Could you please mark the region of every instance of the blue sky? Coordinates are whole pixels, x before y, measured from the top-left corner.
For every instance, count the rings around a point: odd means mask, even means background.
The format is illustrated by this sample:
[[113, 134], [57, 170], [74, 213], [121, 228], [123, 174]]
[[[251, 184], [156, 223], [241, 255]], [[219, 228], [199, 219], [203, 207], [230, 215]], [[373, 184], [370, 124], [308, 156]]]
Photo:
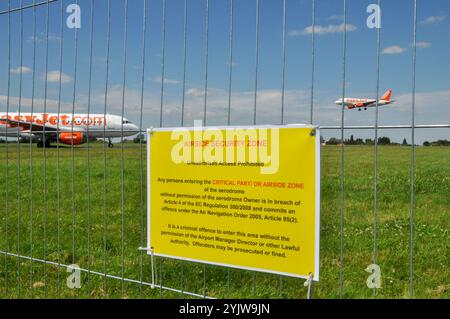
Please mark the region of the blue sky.
[[[7, 80], [11, 81], [11, 112], [19, 108], [20, 65], [20, 48], [23, 44], [21, 111], [30, 111], [33, 79], [35, 86], [35, 111], [43, 111], [46, 73], [48, 86], [47, 111], [56, 111], [59, 89], [58, 81], [62, 79], [62, 111], [72, 112], [72, 98], [75, 87], [75, 112], [86, 112], [88, 97], [90, 38], [92, 28], [94, 37], [91, 112], [103, 112], [106, 77], [107, 0], [94, 0], [94, 25], [90, 26], [91, 0], [80, 0], [82, 25], [78, 32], [77, 76], [75, 80], [75, 30], [64, 27], [62, 37], [60, 33], [61, 10], [76, 0], [49, 3], [49, 37], [48, 66], [46, 70], [46, 5], [36, 8], [36, 30], [33, 29], [33, 8], [23, 12], [23, 38], [21, 34], [20, 12], [11, 13], [11, 72], [8, 72], [8, 14], [0, 14], [0, 36], [3, 40], [3, 49], [0, 53], [0, 96], [1, 110], [6, 112]], [[418, 0], [416, 110], [417, 124], [450, 123], [450, 2], [443, 0]], [[393, 88], [396, 104], [379, 109], [380, 125], [411, 123], [411, 111], [413, 19], [413, 0], [387, 1], [382, 3], [380, 94], [389, 88]], [[125, 91], [125, 116], [135, 122], [139, 121], [142, 64], [143, 0], [128, 0], [128, 31], [125, 88], [123, 84], [125, 1], [113, 0], [112, 5], [110, 69], [107, 111], [120, 115], [122, 108], [122, 92]], [[333, 102], [342, 96], [343, 1], [316, 0], [314, 123], [322, 125], [340, 125], [340, 109]], [[285, 123], [309, 122], [311, 80], [311, 0], [286, 0]], [[258, 71], [257, 124], [279, 124], [281, 120], [283, 1], [260, 0], [259, 59]], [[231, 124], [252, 124], [255, 80], [255, 0], [234, 0]], [[209, 0], [207, 125], [227, 124], [229, 64], [230, 0]], [[376, 97], [376, 30], [366, 28], [367, 6], [376, 0], [348, 0], [346, 97]], [[166, 0], [166, 33], [163, 114], [163, 126], [178, 126], [181, 122], [181, 103], [183, 91], [183, 52], [184, 0]], [[185, 124], [192, 125], [194, 119], [203, 119], [205, 83], [205, 22], [206, 0], [188, 0], [187, 50]], [[162, 0], [148, 0], [144, 95], [144, 127], [159, 126], [160, 110], [162, 43]], [[374, 109], [365, 112], [345, 111], [345, 122], [349, 125], [373, 125], [375, 120]], [[450, 130], [419, 130], [416, 135], [419, 142], [441, 138], [450, 138]], [[410, 131], [380, 131], [400, 142], [405, 136], [409, 141]], [[64, 42], [63, 57], [63, 75], [60, 74], [60, 44]], [[373, 131], [351, 132], [356, 136], [373, 137]], [[19, 7], [21, 0], [11, 0], [11, 8]], [[8, 1], [1, 1], [0, 11], [8, 9]], [[33, 77], [33, 54], [35, 48], [36, 64]], [[339, 136], [338, 132], [329, 132], [325, 136]], [[23, 5], [32, 4], [33, 0], [23, 0]]]

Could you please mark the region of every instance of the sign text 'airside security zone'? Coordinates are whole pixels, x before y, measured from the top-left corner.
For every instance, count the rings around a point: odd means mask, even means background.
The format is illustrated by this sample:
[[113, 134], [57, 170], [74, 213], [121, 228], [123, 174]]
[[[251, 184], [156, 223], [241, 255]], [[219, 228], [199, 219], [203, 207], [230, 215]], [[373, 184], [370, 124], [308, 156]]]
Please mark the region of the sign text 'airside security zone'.
[[222, 128], [204, 127], [200, 125], [193, 128], [157, 129], [148, 132], [148, 244], [153, 255], [307, 278], [312, 274], [315, 280], [319, 280], [319, 222], [320, 158], [319, 131], [315, 127], [302, 125], [256, 127], [230, 127]]

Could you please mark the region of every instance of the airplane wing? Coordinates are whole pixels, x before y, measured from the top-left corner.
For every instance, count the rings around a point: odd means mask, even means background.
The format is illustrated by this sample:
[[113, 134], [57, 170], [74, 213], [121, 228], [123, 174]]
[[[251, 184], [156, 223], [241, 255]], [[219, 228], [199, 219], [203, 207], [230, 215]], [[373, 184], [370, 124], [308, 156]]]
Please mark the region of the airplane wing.
[[[59, 127], [52, 125], [33, 123], [8, 119], [4, 120], [9, 124], [12, 129], [16, 127], [20, 128], [22, 132], [27, 131], [27, 133], [40, 134], [49, 134], [59, 132], [72, 132], [72, 128], [63, 127]], [[81, 128], [73, 127], [73, 132], [85, 132]]]

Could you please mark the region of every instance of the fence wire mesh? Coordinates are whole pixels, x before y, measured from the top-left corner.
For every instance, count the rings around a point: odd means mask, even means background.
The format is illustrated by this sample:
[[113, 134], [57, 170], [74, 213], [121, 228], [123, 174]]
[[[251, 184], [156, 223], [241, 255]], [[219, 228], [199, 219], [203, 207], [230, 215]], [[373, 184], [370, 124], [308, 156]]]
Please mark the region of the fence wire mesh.
[[[146, 223], [145, 142], [141, 136], [149, 126], [191, 126], [193, 119], [203, 119], [204, 125], [227, 124], [288, 124], [300, 121], [320, 125], [323, 131], [340, 135], [340, 147], [326, 152], [321, 162], [330, 181], [323, 188], [321, 257], [322, 281], [314, 284], [313, 298], [357, 298], [433, 296], [437, 288], [448, 295], [448, 271], [439, 273], [448, 262], [448, 229], [438, 223], [431, 225], [423, 220], [423, 206], [420, 211], [420, 222], [416, 225], [417, 181], [419, 177], [421, 200], [440, 201], [442, 213], [449, 212], [448, 199], [439, 198], [424, 186], [422, 178], [429, 172], [423, 150], [417, 158], [416, 131], [437, 131], [448, 137], [449, 123], [416, 124], [416, 89], [418, 9], [416, 0], [406, 2], [412, 12], [411, 25], [412, 37], [404, 41], [412, 42], [410, 124], [380, 124], [379, 92], [382, 75], [382, 42], [385, 29], [376, 28], [373, 59], [369, 64], [375, 66], [375, 109], [373, 121], [349, 123], [344, 105], [334, 111], [334, 122], [324, 125], [321, 120], [328, 109], [317, 103], [319, 71], [326, 62], [320, 55], [326, 50], [340, 51], [341, 80], [334, 83], [344, 100], [348, 93], [349, 43], [354, 26], [349, 23], [349, 0], [338, 1], [342, 19], [335, 46], [325, 48], [320, 41], [325, 28], [317, 24], [319, 8], [325, 1], [311, 0], [303, 7], [296, 1], [212, 1], [141, 0], [137, 1], [86, 0], [8, 1], [0, 9], [1, 36], [3, 40], [1, 74], [2, 112], [35, 114], [53, 112], [60, 116], [82, 112], [88, 115], [118, 113], [122, 123], [114, 141], [120, 147], [110, 148], [105, 125], [99, 141], [91, 140], [89, 128], [85, 146], [65, 146], [56, 138], [56, 148], [45, 143], [37, 150], [32, 137], [25, 143], [16, 143], [23, 138], [19, 129], [2, 144], [2, 237], [0, 253], [3, 257], [0, 280], [3, 298], [303, 298], [310, 294], [303, 280], [287, 277], [155, 257], [156, 285], [152, 285], [152, 259], [140, 248], [145, 246]], [[410, 146], [401, 149], [402, 174], [390, 177], [387, 159], [392, 160], [390, 150], [379, 147], [380, 134], [393, 131], [410, 132]], [[409, 211], [409, 217], [388, 217], [389, 205], [397, 206], [388, 178], [401, 178], [401, 190], [407, 194], [409, 206], [402, 202], [401, 209]], [[415, 266], [418, 241], [434, 227], [438, 232], [435, 254], [419, 249], [421, 260], [434, 256], [436, 261]], [[373, 145], [360, 152], [342, 143], [351, 132], [364, 132], [373, 137]], [[365, 266], [381, 264], [384, 289], [367, 288]], [[82, 28], [68, 29], [66, 21], [73, 3], [82, 9]], [[128, 140], [123, 127], [130, 113], [137, 124], [135, 144]], [[354, 202], [358, 192], [351, 183], [366, 178], [361, 184], [373, 184], [364, 188], [363, 202]], [[74, 264], [81, 270], [81, 287], [70, 287]], [[300, 98], [293, 70], [307, 76]], [[358, 176], [359, 167], [374, 164], [370, 176]], [[298, 35], [311, 37], [299, 47], [291, 43]], [[267, 89], [272, 77], [279, 77], [279, 89]], [[441, 185], [446, 192], [450, 182], [444, 172]], [[71, 133], [76, 135], [76, 122], [71, 122]], [[301, 21], [305, 29], [291, 30]], [[435, 278], [426, 281], [427, 268]], [[401, 256], [394, 264], [391, 259], [397, 252]], [[364, 223], [356, 216], [366, 212]], [[307, 11], [306, 15], [296, 16], [301, 10]], [[276, 32], [275, 41], [267, 35]], [[385, 3], [378, 0], [377, 4], [381, 9]], [[449, 152], [440, 150], [442, 158]], [[221, 80], [223, 89], [216, 88]]]

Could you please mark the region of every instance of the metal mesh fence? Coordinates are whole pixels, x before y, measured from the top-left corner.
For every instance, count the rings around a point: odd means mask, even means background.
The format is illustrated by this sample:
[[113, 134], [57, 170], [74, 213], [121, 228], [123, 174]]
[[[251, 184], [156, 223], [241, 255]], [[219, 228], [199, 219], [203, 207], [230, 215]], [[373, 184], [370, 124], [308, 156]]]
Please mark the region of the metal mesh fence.
[[[237, 12], [248, 9], [249, 2], [233, 0], [222, 2], [207, 0], [197, 2], [168, 0], [104, 1], [10, 1], [1, 10], [4, 67], [1, 81], [5, 98], [2, 105], [7, 114], [23, 112], [69, 114], [73, 117], [77, 112], [107, 114], [117, 111], [123, 123], [126, 115], [132, 112], [138, 128], [134, 133], [143, 133], [148, 126], [186, 126], [195, 118], [202, 118], [204, 124], [257, 124], [261, 123], [286, 124], [300, 120], [292, 115], [286, 80], [289, 69], [288, 48], [288, 14], [298, 8], [293, 1], [278, 1], [276, 12], [260, 11], [265, 1], [253, 0], [245, 20]], [[134, 144], [127, 140], [122, 123], [114, 148], [108, 148], [105, 126], [102, 143], [88, 139], [82, 147], [64, 147], [57, 138], [55, 147], [44, 144], [42, 149], [36, 149], [31, 137], [27, 143], [15, 143], [22, 137], [19, 129], [1, 145], [2, 216], [0, 253], [3, 257], [0, 280], [3, 298], [189, 298], [304, 298], [309, 294], [303, 280], [287, 277], [155, 257], [156, 287], [152, 285], [152, 261], [139, 247], [145, 247], [146, 222], [145, 141], [140, 137]], [[335, 162], [322, 159], [322, 165], [330, 165], [332, 180], [321, 193], [329, 192], [326, 202], [322, 204], [323, 217], [321, 263], [324, 280], [314, 284], [313, 297], [324, 298], [377, 297], [381, 290], [383, 297], [414, 297], [416, 281], [432, 290], [439, 283], [422, 281], [427, 270], [438, 271], [442, 265], [421, 265], [420, 270], [414, 269], [417, 226], [415, 216], [418, 168], [426, 171], [422, 153], [416, 158], [416, 130], [438, 130], [447, 134], [450, 124], [416, 124], [416, 97], [417, 0], [408, 2], [413, 9], [411, 22], [412, 42], [410, 120], [408, 124], [379, 125], [379, 104], [382, 29], [375, 30], [375, 117], [372, 124], [347, 125], [344, 105], [339, 111], [339, 125], [321, 125], [316, 102], [318, 55], [317, 0], [308, 3], [310, 31], [309, 54], [304, 51], [295, 58], [306, 61], [309, 81], [306, 98], [293, 106], [304, 111], [302, 121], [320, 125], [323, 130], [340, 134], [340, 148], [332, 150]], [[386, 222], [380, 211], [386, 212], [385, 199], [390, 190], [379, 178], [388, 178], [386, 159], [390, 155], [378, 147], [380, 132], [401, 130], [410, 134], [410, 146], [402, 149], [402, 191], [408, 194], [408, 217]], [[373, 154], [373, 160], [363, 157], [357, 165], [373, 164], [372, 174], [364, 191], [365, 204], [356, 209], [373, 214], [362, 224], [354, 223], [354, 189], [351, 184], [355, 179], [354, 150], [343, 144], [347, 133], [373, 131], [373, 146], [366, 148], [363, 155]], [[279, 60], [271, 63], [279, 65], [280, 87], [275, 94], [278, 104], [273, 106], [269, 118], [262, 117], [268, 110], [262, 107], [261, 70], [268, 61], [262, 49], [263, 35], [271, 27], [280, 32], [278, 42], [269, 45], [278, 48]], [[342, 43], [334, 48], [342, 57], [341, 81], [342, 98], [347, 96], [348, 70], [348, 0], [342, 0]], [[247, 108], [245, 117], [232, 106], [236, 96], [233, 91], [241, 80], [236, 75], [237, 61], [251, 54], [245, 86], [252, 87], [242, 94]], [[367, 289], [365, 266], [382, 263], [383, 279], [397, 281], [392, 289]], [[82, 28], [67, 29], [66, 22], [69, 4], [78, 4], [82, 11]], [[72, 274], [72, 265], [80, 265], [82, 287], [71, 289], [66, 281]], [[401, 270], [391, 264], [385, 254], [392, 254], [388, 245], [399, 245]], [[217, 24], [222, 27], [223, 49], [212, 45], [211, 31], [217, 32]], [[253, 42], [244, 44], [238, 30], [254, 27]], [[261, 23], [269, 14], [279, 14], [278, 27]], [[222, 72], [224, 89], [219, 91], [211, 83], [217, 83], [217, 74]], [[171, 84], [179, 85], [181, 92], [176, 93], [177, 107], [173, 103]], [[382, 239], [389, 232], [398, 234], [393, 243]], [[353, 247], [361, 234], [366, 236], [358, 248]], [[420, 182], [421, 198], [430, 195]], [[438, 281], [449, 291], [443, 274]], [[443, 230], [438, 240], [448, 238], [448, 231]], [[448, 203], [443, 199], [441, 209], [448, 212]], [[444, 246], [444, 255], [439, 263], [449, 262]], [[202, 69], [190, 76], [193, 65]], [[215, 59], [219, 49], [225, 61]], [[443, 176], [444, 191], [450, 181]], [[76, 125], [72, 122], [72, 134], [76, 133]], [[180, 80], [169, 78], [175, 72]], [[422, 219], [418, 226], [427, 228]], [[196, 81], [201, 89], [191, 87]], [[391, 272], [395, 267], [400, 276]], [[424, 290], [419, 296], [429, 296]], [[169, 30], [173, 38], [168, 41]]]

